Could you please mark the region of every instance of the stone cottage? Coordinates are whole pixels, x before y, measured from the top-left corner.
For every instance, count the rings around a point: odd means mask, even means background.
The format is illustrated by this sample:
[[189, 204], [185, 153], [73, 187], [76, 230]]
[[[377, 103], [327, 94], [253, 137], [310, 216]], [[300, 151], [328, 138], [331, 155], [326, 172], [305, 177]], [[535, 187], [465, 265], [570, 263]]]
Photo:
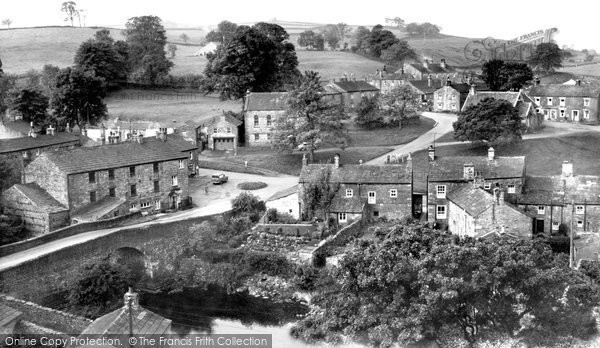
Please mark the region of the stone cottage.
[[331, 81], [328, 85], [329, 87], [340, 92], [341, 96], [342, 106], [353, 108], [361, 101], [362, 97], [371, 97], [380, 92], [379, 89], [366, 81], [349, 78], [340, 78], [342, 79]]
[[554, 84], [544, 85], [540, 85], [538, 79], [535, 85], [528, 90], [527, 93], [535, 103], [535, 107], [539, 113], [543, 114], [544, 119], [548, 121], [560, 121], [589, 124], [598, 124], [600, 119], [599, 117], [600, 107], [600, 86], [588, 85], [582, 85], [580, 80], [576, 81], [575, 85]]
[[446, 85], [435, 91], [433, 97], [433, 111], [438, 112], [459, 112], [464, 104], [467, 97], [471, 91], [480, 91], [487, 90], [487, 86], [482, 83], [475, 84], [461, 83], [463, 82], [457, 83], [453, 82], [449, 79], [446, 80]]
[[283, 92], [253, 93], [249, 91], [246, 96], [243, 111], [245, 128], [245, 142], [246, 146], [266, 146], [271, 144], [272, 130], [276, 119], [285, 115], [287, 110], [287, 93]]
[[220, 114], [211, 118], [202, 124], [200, 132], [206, 135], [207, 147], [212, 150], [230, 150], [237, 152], [239, 140], [238, 136], [239, 132], [239, 126], [243, 123], [239, 120], [229, 115]]
[[331, 188], [333, 196], [329, 209], [330, 215], [341, 225], [360, 218], [375, 219], [382, 217], [396, 219], [412, 215], [412, 160], [395, 165], [371, 165], [351, 164], [339, 165], [339, 155], [335, 156], [333, 164], [307, 164], [305, 159], [300, 176], [298, 192], [300, 211], [305, 213], [308, 208], [307, 193], [311, 186], [317, 183], [325, 181]]
[[458, 81], [463, 75], [458, 70], [447, 63], [445, 58], [441, 58], [439, 63], [434, 63], [432, 59], [425, 58], [422, 62], [408, 62], [399, 70], [395, 72], [411, 75], [411, 79], [418, 80], [424, 80], [430, 77], [444, 81], [449, 78], [454, 81]]

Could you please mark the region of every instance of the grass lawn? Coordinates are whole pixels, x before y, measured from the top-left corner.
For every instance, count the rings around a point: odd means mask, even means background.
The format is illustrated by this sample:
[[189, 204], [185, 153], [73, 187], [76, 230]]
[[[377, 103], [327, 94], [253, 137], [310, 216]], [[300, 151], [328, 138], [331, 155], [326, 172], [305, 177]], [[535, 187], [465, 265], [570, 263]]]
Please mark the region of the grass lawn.
[[454, 142], [457, 141], [454, 137], [453, 132], [451, 131], [441, 136], [436, 138], [436, 143]]
[[[247, 161], [249, 166], [262, 168], [281, 173], [292, 175], [299, 175], [301, 170], [303, 152], [285, 153], [279, 153], [269, 148], [257, 148], [239, 147], [237, 156], [230, 156], [223, 158], [223, 160], [241, 164]], [[315, 153], [315, 161], [321, 163], [332, 162], [335, 154], [340, 153], [340, 164], [358, 164], [360, 160], [367, 161], [382, 155], [392, 150], [391, 148], [369, 147], [352, 147], [345, 150], [335, 148], [329, 149], [325, 149]]]
[[388, 128], [368, 130], [360, 129], [350, 129], [348, 133], [351, 139], [350, 146], [356, 147], [387, 146], [398, 145], [408, 143], [433, 128], [435, 121], [425, 117], [420, 117], [418, 121], [413, 124], [406, 125], [402, 129], [394, 128]]
[[565, 72], [577, 75], [586, 75], [599, 76], [600, 78], [600, 63], [595, 63], [597, 64], [580, 65], [582, 66], [572, 67], [566, 67], [558, 69], [562, 72]]
[[230, 110], [236, 112], [241, 111], [242, 105], [241, 101], [221, 101], [218, 97], [212, 96], [205, 96], [199, 93], [181, 92], [174, 90], [145, 90], [126, 89], [112, 92], [105, 100], [110, 118], [120, 117], [120, 119], [145, 120], [164, 122], [173, 122], [175, 126], [188, 120], [201, 121], [209, 117], [220, 113], [224, 110]]
[[[598, 175], [600, 171], [600, 152], [596, 149], [600, 148], [600, 133], [590, 132], [588, 133], [580, 133], [570, 136], [525, 140], [516, 144], [494, 146], [496, 156], [526, 156], [526, 173], [533, 175], [560, 175], [562, 162], [570, 159], [574, 165], [574, 173], [584, 175]], [[487, 145], [460, 144], [440, 147], [436, 148], [436, 156], [487, 156]], [[416, 170], [423, 170], [427, 164], [427, 151], [419, 151], [413, 155]]]

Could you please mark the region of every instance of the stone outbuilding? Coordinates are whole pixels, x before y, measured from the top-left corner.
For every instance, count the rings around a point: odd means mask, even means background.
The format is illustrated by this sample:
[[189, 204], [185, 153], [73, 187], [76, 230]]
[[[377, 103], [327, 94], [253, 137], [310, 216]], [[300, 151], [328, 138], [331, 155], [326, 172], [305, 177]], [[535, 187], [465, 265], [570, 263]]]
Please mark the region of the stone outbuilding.
[[244, 115], [245, 133], [245, 142], [246, 146], [265, 146], [270, 145], [272, 137], [272, 129], [275, 125], [276, 119], [285, 115], [287, 111], [287, 92], [276, 92], [260, 93], [248, 92], [246, 96], [243, 111]]
[[200, 131], [206, 135], [207, 147], [211, 150], [230, 150], [237, 152], [239, 141], [239, 127], [243, 122], [229, 115], [222, 114], [213, 117], [203, 123]]

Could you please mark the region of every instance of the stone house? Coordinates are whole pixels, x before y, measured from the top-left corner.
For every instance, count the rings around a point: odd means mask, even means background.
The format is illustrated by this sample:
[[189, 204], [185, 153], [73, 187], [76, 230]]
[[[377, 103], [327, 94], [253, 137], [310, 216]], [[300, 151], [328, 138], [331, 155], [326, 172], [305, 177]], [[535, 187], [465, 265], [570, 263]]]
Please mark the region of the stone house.
[[300, 215], [299, 207], [298, 192], [298, 187], [293, 187], [276, 193], [267, 199], [265, 203], [267, 210], [273, 208], [278, 210], [278, 212], [290, 214], [292, 216], [296, 219], [299, 219]]
[[498, 100], [504, 100], [510, 103], [513, 107], [517, 108], [521, 119], [526, 128], [526, 131], [534, 131], [542, 127], [543, 119], [542, 115], [537, 112], [534, 101], [531, 99], [522, 91], [515, 92], [511, 91], [502, 92], [498, 91], [479, 91], [474, 88], [471, 88], [463, 105], [460, 111], [464, 111], [472, 105], [476, 105], [485, 99], [492, 98]]
[[453, 81], [458, 81], [462, 78], [462, 74], [455, 68], [447, 64], [445, 58], [440, 59], [440, 63], [434, 63], [433, 60], [425, 58], [422, 63], [415, 62], [409, 63], [404, 63], [403, 68], [395, 72], [410, 75], [412, 80], [424, 80], [431, 77], [432, 78], [443, 80], [450, 79]]
[[445, 85], [445, 80], [439, 80], [429, 77], [425, 80], [414, 80], [406, 81], [405, 85], [409, 86], [420, 96], [423, 106], [429, 106], [433, 111], [434, 94], [437, 90]]
[[435, 223], [442, 228], [448, 227], [449, 205], [448, 194], [468, 183], [472, 185], [474, 181], [487, 192], [496, 188], [504, 192], [508, 199], [521, 193], [525, 175], [525, 156], [505, 157], [497, 157], [493, 148], [489, 149], [487, 157], [481, 156], [461, 156], [436, 158], [434, 149], [430, 147], [427, 186], [427, 216], [430, 223]]
[[397, 219], [412, 215], [412, 160], [396, 165], [358, 165], [349, 164], [339, 165], [339, 155], [335, 156], [333, 164], [307, 164], [304, 159], [299, 181], [298, 193], [300, 212], [305, 212], [307, 208], [306, 194], [310, 186], [325, 179], [335, 192], [329, 210], [330, 216], [334, 217], [339, 224], [343, 225], [360, 218], [375, 219], [382, 217], [390, 219]]
[[493, 235], [507, 235], [524, 239], [531, 239], [533, 217], [529, 214], [504, 200], [504, 191], [495, 188], [491, 193], [481, 187], [475, 181], [471, 183], [466, 183], [447, 194], [448, 204], [448, 231], [463, 237], [483, 238]]
[[453, 83], [448, 79], [445, 86], [435, 91], [433, 98], [433, 111], [440, 112], [459, 112], [466, 99], [471, 87], [468, 83]]
[[200, 132], [206, 135], [207, 147], [211, 150], [230, 150], [237, 151], [239, 140], [238, 136], [239, 132], [239, 126], [243, 123], [239, 120], [229, 115], [220, 114], [211, 118], [202, 124]]
[[[139, 136], [136, 140], [86, 148], [78, 148], [66, 151], [45, 152], [28, 165], [24, 172], [24, 184], [34, 184], [68, 210], [71, 221], [91, 221], [118, 216], [134, 211], [161, 211], [183, 207], [189, 204], [188, 169], [189, 158], [196, 148], [194, 144], [164, 137], [146, 138]], [[18, 206], [12, 206], [9, 199], [7, 209], [17, 211]], [[37, 213], [47, 213], [48, 207], [40, 207]], [[16, 214], [26, 221], [30, 217]], [[24, 215], [33, 214], [23, 212]]]
[[402, 69], [395, 73], [388, 73], [386, 70], [385, 65], [382, 70], [377, 70], [375, 74], [369, 77], [368, 82], [372, 85], [379, 89], [380, 92], [384, 94], [388, 93], [392, 90], [402, 85], [404, 85], [405, 81], [412, 79], [412, 76], [409, 74], [405, 74]]
[[522, 193], [512, 202], [535, 216], [534, 233], [542, 233], [549, 234], [558, 233], [561, 223], [566, 230], [577, 232], [600, 232], [600, 177], [588, 175], [574, 175], [572, 162], [565, 161], [562, 165], [561, 175], [549, 176], [528, 176], [525, 180], [525, 185]]
[[342, 78], [338, 81], [332, 81], [327, 85], [331, 88], [341, 93], [341, 101], [343, 106], [353, 108], [361, 101], [362, 97], [371, 97], [379, 93], [379, 89], [366, 81], [346, 78]]
[[544, 119], [548, 121], [559, 121], [590, 124], [599, 124], [600, 96], [600, 86], [584, 85], [578, 80], [575, 85], [552, 84], [546, 85], [538, 85], [539, 81], [527, 91], [528, 96], [533, 100], [537, 112], [543, 115]]
[[287, 93], [283, 92], [254, 93], [249, 92], [246, 96], [243, 109], [245, 134], [245, 142], [246, 146], [265, 146], [270, 145], [272, 133], [271, 132], [277, 118], [284, 116], [287, 111]]

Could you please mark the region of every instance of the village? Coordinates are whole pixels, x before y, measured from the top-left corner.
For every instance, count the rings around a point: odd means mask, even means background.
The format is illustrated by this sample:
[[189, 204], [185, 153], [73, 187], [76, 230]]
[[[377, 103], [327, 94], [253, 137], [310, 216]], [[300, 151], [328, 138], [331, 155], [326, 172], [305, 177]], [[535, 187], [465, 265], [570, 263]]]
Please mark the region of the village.
[[[473, 346], [590, 347], [598, 344], [600, 281], [600, 170], [594, 148], [600, 138], [600, 77], [560, 71], [570, 62], [598, 64], [592, 54], [559, 47], [554, 39], [557, 28], [534, 31], [505, 42], [487, 52], [486, 59], [468, 65], [451, 55], [420, 48], [413, 34], [445, 39], [438, 29], [386, 17], [386, 26], [348, 28], [344, 23], [297, 29], [273, 21], [239, 25], [225, 20], [203, 35], [202, 44], [188, 46], [189, 37], [183, 32], [176, 46], [157, 16], [130, 17], [119, 39], [116, 29], [96, 28], [79, 46], [66, 67], [46, 65], [39, 71], [15, 74], [0, 50], [0, 197], [0, 335], [55, 335], [58, 341], [101, 335], [112, 338], [102, 344], [117, 347], [120, 335], [133, 335], [246, 334], [251, 338], [240, 346], [307, 346], [324, 343], [345, 346]], [[334, 72], [299, 68], [305, 56], [323, 51], [359, 57], [368, 61], [370, 70], [339, 65]], [[202, 74], [170, 75], [169, 68], [181, 69], [177, 49], [188, 52], [186, 59], [204, 62]], [[74, 28], [73, 21], [84, 11], [74, 2], [64, 2], [61, 11]], [[160, 38], [148, 52], [138, 52], [147, 30]], [[518, 58], [509, 58], [506, 47], [519, 52]]]

